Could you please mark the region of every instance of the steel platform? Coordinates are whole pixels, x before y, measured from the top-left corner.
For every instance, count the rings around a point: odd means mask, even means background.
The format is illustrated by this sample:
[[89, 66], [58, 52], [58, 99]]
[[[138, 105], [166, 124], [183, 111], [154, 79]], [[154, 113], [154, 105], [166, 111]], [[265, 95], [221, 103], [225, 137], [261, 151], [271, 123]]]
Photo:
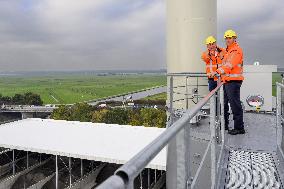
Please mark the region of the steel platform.
[[[246, 189], [283, 189], [283, 180], [279, 179], [283, 177], [283, 167], [276, 154], [277, 149], [276, 138], [276, 116], [271, 114], [257, 113], [245, 113], [244, 117], [246, 134], [233, 136], [227, 134], [226, 151], [226, 160], [224, 165], [223, 181], [220, 185], [220, 188], [231, 189], [241, 188]], [[229, 127], [233, 127], [232, 121]]]

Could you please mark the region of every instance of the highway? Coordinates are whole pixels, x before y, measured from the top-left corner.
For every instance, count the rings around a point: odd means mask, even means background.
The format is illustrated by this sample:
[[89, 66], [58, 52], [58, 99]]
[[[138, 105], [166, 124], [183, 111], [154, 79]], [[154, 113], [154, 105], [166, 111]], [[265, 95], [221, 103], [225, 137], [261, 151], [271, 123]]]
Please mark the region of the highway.
[[138, 100], [146, 97], [151, 96], [162, 93], [165, 93], [167, 91], [167, 87], [165, 86], [161, 86], [153, 88], [149, 89], [146, 89], [142, 91], [134, 92], [126, 94], [113, 96], [114, 97], [109, 97], [101, 99], [96, 100], [94, 101], [88, 102], [88, 104], [93, 105], [97, 105], [98, 103], [110, 101], [122, 101], [126, 98], [130, 96], [132, 96], [132, 100]]

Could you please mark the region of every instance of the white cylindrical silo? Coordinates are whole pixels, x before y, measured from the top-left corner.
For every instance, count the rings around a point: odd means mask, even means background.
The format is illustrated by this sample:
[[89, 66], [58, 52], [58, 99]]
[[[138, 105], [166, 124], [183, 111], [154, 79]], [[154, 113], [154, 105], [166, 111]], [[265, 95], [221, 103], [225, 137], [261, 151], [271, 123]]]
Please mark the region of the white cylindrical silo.
[[[167, 0], [167, 73], [182, 73], [186, 72], [195, 73], [205, 72], [205, 64], [201, 59], [201, 53], [207, 49], [204, 43], [206, 37], [210, 35], [216, 36], [217, 32], [217, 0]], [[187, 130], [183, 129], [174, 140], [172, 140], [168, 147], [167, 174], [167, 189], [186, 189], [188, 184], [190, 183], [191, 174], [188, 168], [192, 163], [189, 159], [188, 148], [188, 142], [190, 137]], [[184, 101], [173, 102], [173, 107], [179, 109], [186, 108]], [[185, 79], [178, 79], [174, 77], [173, 82], [175, 86], [180, 85], [185, 85]], [[197, 92], [203, 95], [208, 94], [208, 88], [206, 87]], [[207, 80], [205, 77], [199, 84], [203, 85], [207, 85]], [[181, 94], [187, 91], [179, 91]], [[195, 81], [189, 80], [189, 83]], [[192, 88], [187, 90], [191, 92]], [[189, 107], [194, 104], [190, 104]]]
[[205, 64], [201, 60], [201, 52], [205, 51], [206, 47], [204, 43], [206, 37], [210, 35], [216, 36], [217, 32], [217, 4], [216, 0], [167, 0], [167, 69], [168, 73], [193, 72], [205, 72]]

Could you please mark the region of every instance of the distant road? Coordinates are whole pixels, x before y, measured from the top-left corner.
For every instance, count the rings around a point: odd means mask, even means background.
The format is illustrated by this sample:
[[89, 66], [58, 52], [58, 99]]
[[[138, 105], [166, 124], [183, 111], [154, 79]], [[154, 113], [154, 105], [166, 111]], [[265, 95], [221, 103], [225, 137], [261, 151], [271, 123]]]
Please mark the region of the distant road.
[[110, 97], [102, 99], [96, 100], [97, 101], [88, 102], [88, 104], [93, 105], [97, 105], [98, 103], [110, 101], [122, 101], [126, 98], [130, 96], [132, 96], [133, 101], [134, 100], [137, 100], [145, 98], [149, 96], [152, 96], [157, 94], [164, 93], [167, 91], [167, 87], [165, 86], [158, 86], [160, 87], [156, 87], [139, 91], [126, 94], [119, 95], [112, 97]]
[[49, 113], [53, 112], [54, 109], [56, 109], [56, 107], [37, 106], [30, 106], [24, 105], [26, 106], [12, 105], [7, 105], [9, 106], [5, 106], [5, 107], [0, 109], [0, 113], [3, 112], [19, 112], [24, 113], [22, 112], [29, 113], [38, 112], [45, 113]]

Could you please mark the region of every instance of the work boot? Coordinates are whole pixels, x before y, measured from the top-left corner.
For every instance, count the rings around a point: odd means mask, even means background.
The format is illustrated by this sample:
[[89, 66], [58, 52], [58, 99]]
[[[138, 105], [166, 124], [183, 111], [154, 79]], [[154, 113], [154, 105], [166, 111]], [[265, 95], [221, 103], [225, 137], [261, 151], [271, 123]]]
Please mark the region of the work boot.
[[234, 130], [230, 130], [227, 132], [231, 135], [245, 134], [245, 130], [243, 129], [240, 130], [236, 129], [232, 129]]

